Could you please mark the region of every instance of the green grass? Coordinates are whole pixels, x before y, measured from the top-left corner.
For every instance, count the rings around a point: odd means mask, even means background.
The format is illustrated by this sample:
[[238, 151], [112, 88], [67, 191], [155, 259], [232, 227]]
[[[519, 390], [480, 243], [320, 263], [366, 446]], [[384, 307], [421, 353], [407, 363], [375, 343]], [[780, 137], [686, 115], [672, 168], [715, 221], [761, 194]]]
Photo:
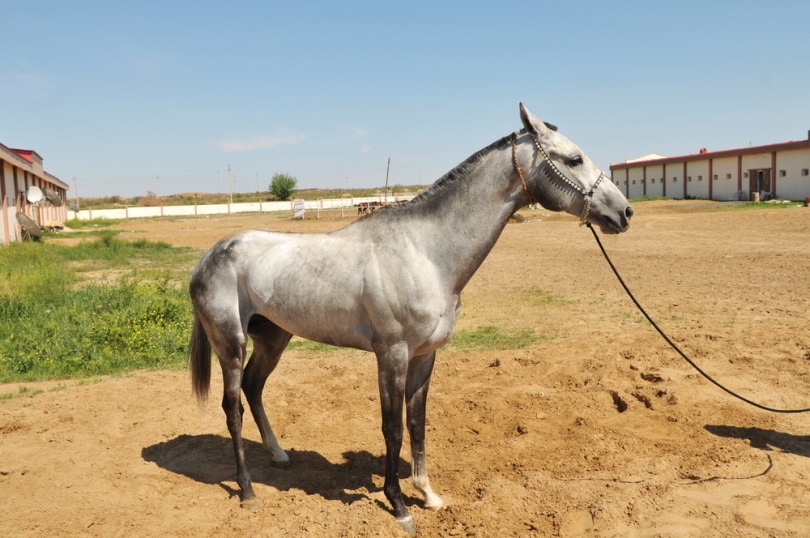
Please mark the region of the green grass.
[[[553, 335], [540, 334], [530, 328], [522, 328], [508, 329], [492, 326], [484, 326], [475, 329], [456, 331], [448, 346], [460, 351], [472, 351], [490, 349], [498, 350], [519, 349], [527, 347], [554, 337]], [[316, 353], [326, 353], [341, 349], [334, 346], [306, 340], [295, 337], [289, 344], [288, 349]]]
[[22, 385], [19, 386], [17, 392], [12, 392], [0, 393], [0, 402], [16, 398], [32, 398], [40, 394], [47, 392], [55, 392], [65, 390], [67, 389], [67, 385], [63, 383], [59, 383], [59, 384], [47, 390], [39, 389], [32, 389]]
[[[74, 218], [68, 220], [64, 223], [66, 227], [75, 230], [89, 228], [96, 228], [100, 227], [102, 228], [111, 226], [120, 222], [118, 219], [109, 219], [99, 218], [84, 220]], [[63, 231], [60, 235], [64, 235]]]
[[535, 286], [528, 290], [527, 294], [532, 300], [534, 304], [547, 306], [548, 305], [563, 306], [572, 304], [574, 301], [558, 295], [556, 295], [546, 290]]
[[456, 331], [449, 344], [453, 348], [460, 351], [473, 351], [486, 349], [497, 350], [521, 349], [552, 338], [552, 336], [539, 334], [530, 328], [519, 328], [507, 329], [494, 326], [483, 326], [475, 329]]
[[803, 202], [790, 202], [774, 201], [776, 202], [767, 201], [765, 202], [748, 202], [732, 204], [727, 208], [730, 210], [748, 210], [767, 209], [791, 207], [803, 205]]
[[641, 197], [637, 197], [628, 199], [629, 202], [634, 203], [652, 201], [671, 200], [671, 198], [662, 196], [643, 196]]
[[[739, 202], [733, 201], [723, 203], [721, 207], [728, 210], [742, 210], [761, 209], [789, 207], [794, 207], [799, 205], [803, 205], [803, 201], [791, 201], [773, 200], [775, 201], [755, 202]], [[673, 200], [672, 198], [659, 196], [645, 196], [628, 199], [632, 203], [637, 203], [650, 201]], [[710, 202], [710, 201], [697, 198], [688, 198], [687, 200]], [[713, 200], [716, 202], [719, 200]]]
[[[184, 280], [196, 255], [189, 249], [176, 249], [161, 243], [121, 241], [109, 234], [92, 241], [86, 241], [72, 247], [36, 242], [14, 243], [0, 249], [0, 383], [90, 376], [143, 368], [179, 368], [185, 364], [187, 343], [191, 327], [191, 309]], [[115, 278], [106, 278], [102, 284], [95, 280], [97, 271], [106, 271]]]
[[290, 342], [287, 349], [294, 350], [317, 353], [334, 351], [340, 349], [338, 347], [295, 337]]

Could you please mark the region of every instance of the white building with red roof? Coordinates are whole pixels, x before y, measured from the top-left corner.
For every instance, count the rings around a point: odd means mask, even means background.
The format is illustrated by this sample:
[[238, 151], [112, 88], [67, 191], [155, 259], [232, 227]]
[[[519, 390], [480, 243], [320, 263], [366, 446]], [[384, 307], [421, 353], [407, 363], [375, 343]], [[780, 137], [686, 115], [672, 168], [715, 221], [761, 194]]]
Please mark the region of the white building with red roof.
[[67, 216], [66, 193], [70, 186], [44, 170], [42, 157], [34, 150], [14, 149], [0, 144], [0, 244], [7, 244], [29, 235], [26, 226], [33, 222], [38, 228], [48, 228], [63, 224]]
[[760, 146], [718, 151], [701, 150], [695, 154], [674, 157], [652, 154], [610, 165], [611, 177], [628, 198], [651, 197], [665, 197], [677, 199], [695, 198], [713, 200], [752, 200], [757, 194], [760, 199], [804, 200], [810, 196], [810, 130], [807, 140], [786, 142]]

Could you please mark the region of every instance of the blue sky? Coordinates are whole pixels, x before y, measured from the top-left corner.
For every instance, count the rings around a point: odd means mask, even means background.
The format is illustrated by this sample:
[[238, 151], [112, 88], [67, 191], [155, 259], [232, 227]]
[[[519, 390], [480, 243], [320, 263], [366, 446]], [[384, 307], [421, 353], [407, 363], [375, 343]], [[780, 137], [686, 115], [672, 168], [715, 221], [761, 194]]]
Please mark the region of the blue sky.
[[810, 126], [810, 3], [803, 1], [555, 2], [286, 2], [44, 1], [10, 2], [2, 8], [0, 71], [0, 144], [38, 151], [47, 170], [69, 184], [74, 197], [74, 176], [80, 196], [167, 194], [186, 192], [228, 192], [228, 165], [235, 175], [235, 192], [266, 190], [274, 172], [295, 175], [299, 188], [374, 187], [385, 184], [387, 159], [391, 159], [389, 185], [429, 184], [487, 144], [519, 128], [518, 103], [523, 101], [536, 116], [556, 124], [601, 167], [651, 152], [676, 155], [804, 139]]

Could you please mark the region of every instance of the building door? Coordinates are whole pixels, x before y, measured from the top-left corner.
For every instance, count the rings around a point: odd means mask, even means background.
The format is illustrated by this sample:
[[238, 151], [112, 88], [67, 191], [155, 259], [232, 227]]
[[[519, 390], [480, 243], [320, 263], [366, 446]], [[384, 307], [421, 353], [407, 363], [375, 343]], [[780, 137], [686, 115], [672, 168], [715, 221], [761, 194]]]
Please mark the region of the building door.
[[749, 192], [752, 193], [758, 192], [759, 193], [771, 193], [771, 169], [749, 169]]

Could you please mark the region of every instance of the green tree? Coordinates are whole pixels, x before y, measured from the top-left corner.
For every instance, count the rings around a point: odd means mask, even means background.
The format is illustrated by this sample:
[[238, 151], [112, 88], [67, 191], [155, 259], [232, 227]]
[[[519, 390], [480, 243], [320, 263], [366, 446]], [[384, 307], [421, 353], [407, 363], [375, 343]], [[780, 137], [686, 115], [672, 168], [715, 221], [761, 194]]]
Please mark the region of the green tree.
[[297, 179], [294, 177], [287, 174], [277, 173], [273, 175], [269, 190], [278, 200], [289, 200], [297, 186]]

